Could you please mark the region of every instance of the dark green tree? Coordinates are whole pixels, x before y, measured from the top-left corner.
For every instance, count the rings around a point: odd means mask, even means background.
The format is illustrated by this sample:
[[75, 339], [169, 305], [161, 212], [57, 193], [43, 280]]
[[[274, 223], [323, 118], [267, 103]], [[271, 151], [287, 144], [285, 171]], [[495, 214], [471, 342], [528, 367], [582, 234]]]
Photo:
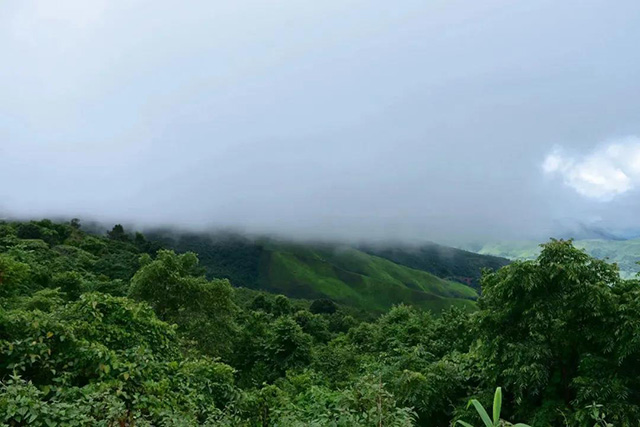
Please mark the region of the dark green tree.
[[178, 324], [182, 332], [188, 337], [198, 342], [201, 348], [213, 355], [227, 357], [231, 350], [235, 331], [234, 314], [236, 308], [232, 298], [232, 288], [229, 282], [223, 279], [210, 281], [206, 280], [198, 263], [198, 257], [192, 253], [177, 255], [174, 251], [161, 250], [154, 261], [145, 255], [144, 264], [131, 280], [130, 296], [136, 299], [147, 301], [153, 308], [161, 319]]
[[320, 299], [314, 300], [309, 309], [312, 313], [317, 314], [331, 314], [336, 312], [337, 308], [336, 304], [332, 300], [324, 298], [326, 299]]
[[280, 376], [290, 369], [302, 368], [309, 363], [311, 359], [312, 339], [310, 335], [306, 334], [296, 322], [290, 317], [284, 316], [277, 319], [269, 329], [263, 345], [264, 356], [268, 365], [273, 369], [273, 373]]
[[119, 241], [129, 241], [129, 237], [126, 233], [123, 226], [121, 224], [117, 224], [111, 229], [113, 230], [108, 231], [107, 234], [108, 238]]
[[274, 315], [279, 316], [291, 314], [292, 310], [291, 302], [286, 296], [282, 295], [277, 295], [274, 299], [273, 304], [272, 311]]
[[630, 331], [640, 323], [638, 283], [622, 282], [616, 266], [591, 257], [573, 246], [571, 241], [554, 240], [543, 245], [541, 254], [536, 261], [515, 262], [499, 271], [485, 274], [482, 281], [483, 294], [479, 302], [478, 325], [478, 354], [482, 357], [487, 388], [501, 383], [510, 401], [509, 407], [521, 419], [533, 420], [533, 425], [556, 425], [562, 422], [562, 415], [579, 418], [581, 409], [594, 402], [607, 405], [609, 419], [620, 425], [631, 425], [633, 420], [640, 419], [638, 401], [640, 370], [636, 361], [640, 360], [639, 342]]
[[52, 288], [58, 288], [66, 294], [69, 299], [74, 300], [80, 297], [83, 292], [87, 290], [87, 287], [81, 273], [74, 271], [65, 271], [67, 272], [57, 273], [52, 276]]

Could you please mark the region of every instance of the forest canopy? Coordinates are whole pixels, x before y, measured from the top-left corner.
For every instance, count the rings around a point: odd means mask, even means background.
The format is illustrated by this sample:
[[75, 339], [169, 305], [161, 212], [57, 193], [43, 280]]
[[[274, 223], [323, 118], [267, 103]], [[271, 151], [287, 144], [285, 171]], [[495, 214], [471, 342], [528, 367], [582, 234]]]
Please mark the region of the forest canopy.
[[489, 408], [496, 386], [502, 388], [502, 418], [538, 426], [589, 426], [598, 425], [635, 426], [640, 416], [640, 289], [638, 279], [621, 279], [616, 265], [591, 257], [568, 241], [554, 240], [544, 244], [536, 260], [519, 261], [483, 274], [477, 307], [452, 307], [438, 314], [400, 303], [381, 315], [366, 316], [330, 299], [304, 300], [237, 286], [225, 279], [207, 278], [195, 252], [177, 253], [117, 225], [103, 237], [83, 231], [78, 220], [62, 223], [40, 221], [0, 223], [0, 420], [4, 425], [235, 426], [447, 426], [458, 420], [481, 426], [481, 417], [466, 403], [472, 398]]

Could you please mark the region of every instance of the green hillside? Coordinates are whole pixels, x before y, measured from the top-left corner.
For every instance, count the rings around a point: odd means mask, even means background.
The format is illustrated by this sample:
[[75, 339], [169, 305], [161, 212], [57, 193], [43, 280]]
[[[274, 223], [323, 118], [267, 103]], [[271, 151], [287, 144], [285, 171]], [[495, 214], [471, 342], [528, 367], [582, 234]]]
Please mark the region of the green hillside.
[[199, 254], [201, 263], [209, 277], [227, 278], [235, 285], [281, 293], [291, 297], [311, 299], [329, 298], [337, 302], [365, 310], [378, 312], [383, 311], [394, 304], [405, 303], [438, 312], [450, 306], [473, 307], [477, 292], [469, 286], [453, 281], [440, 278], [428, 272], [406, 266], [350, 247], [335, 245], [296, 244], [265, 239], [253, 240], [236, 235], [212, 236], [201, 234], [188, 234], [172, 235], [165, 233], [155, 232], [149, 234], [151, 238], [180, 252], [193, 251]]
[[[640, 271], [640, 266], [637, 264], [640, 259], [640, 238], [635, 239], [623, 240], [588, 239], [574, 241], [574, 246], [578, 248], [583, 249], [591, 256], [601, 259], [605, 259], [618, 264], [622, 276], [628, 278], [633, 276]], [[490, 255], [503, 257], [511, 259], [533, 259], [537, 257], [540, 252], [540, 247], [538, 243], [533, 241], [517, 241], [513, 242], [500, 242], [488, 243], [479, 250], [480, 254]]]
[[460, 249], [430, 243], [419, 245], [368, 245], [360, 247], [365, 252], [385, 258], [399, 264], [431, 273], [439, 277], [465, 283], [479, 290], [481, 273], [483, 268], [496, 270], [508, 264], [509, 260], [501, 257], [484, 255]]
[[451, 305], [462, 306], [472, 306], [477, 293], [468, 286], [439, 278], [426, 272], [399, 265], [385, 259], [367, 254], [352, 248], [323, 248], [288, 245], [268, 245], [266, 253], [268, 260], [262, 264], [261, 278], [265, 289], [299, 298], [314, 298], [327, 297], [339, 302], [375, 311], [381, 311], [399, 303], [409, 303], [423, 308], [439, 311]]

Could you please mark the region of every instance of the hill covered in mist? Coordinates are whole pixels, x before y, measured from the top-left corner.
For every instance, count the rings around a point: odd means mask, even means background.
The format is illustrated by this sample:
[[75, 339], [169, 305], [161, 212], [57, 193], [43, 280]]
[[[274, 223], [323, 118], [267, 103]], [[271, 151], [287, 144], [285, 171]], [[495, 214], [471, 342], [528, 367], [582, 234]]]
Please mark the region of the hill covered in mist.
[[350, 245], [342, 243], [307, 243], [268, 238], [249, 238], [238, 234], [220, 233], [179, 233], [168, 230], [158, 230], [145, 233], [150, 239], [179, 252], [197, 252], [208, 277], [227, 278], [234, 285], [284, 294], [291, 297], [311, 299], [326, 298], [368, 311], [380, 312], [398, 303], [404, 303], [438, 312], [449, 306], [473, 306], [478, 295], [477, 286], [482, 267], [495, 269], [507, 264], [509, 260], [480, 255], [437, 245], [411, 246], [391, 245]]

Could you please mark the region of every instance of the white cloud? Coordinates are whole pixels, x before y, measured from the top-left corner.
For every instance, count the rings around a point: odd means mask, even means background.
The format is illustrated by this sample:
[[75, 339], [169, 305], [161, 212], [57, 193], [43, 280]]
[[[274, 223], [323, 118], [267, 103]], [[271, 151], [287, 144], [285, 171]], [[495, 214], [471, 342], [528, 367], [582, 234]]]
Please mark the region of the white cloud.
[[605, 201], [632, 190], [640, 185], [640, 138], [633, 136], [609, 142], [587, 154], [577, 158], [566, 155], [561, 148], [555, 148], [544, 160], [542, 167], [545, 174], [561, 177], [564, 183], [585, 197]]

